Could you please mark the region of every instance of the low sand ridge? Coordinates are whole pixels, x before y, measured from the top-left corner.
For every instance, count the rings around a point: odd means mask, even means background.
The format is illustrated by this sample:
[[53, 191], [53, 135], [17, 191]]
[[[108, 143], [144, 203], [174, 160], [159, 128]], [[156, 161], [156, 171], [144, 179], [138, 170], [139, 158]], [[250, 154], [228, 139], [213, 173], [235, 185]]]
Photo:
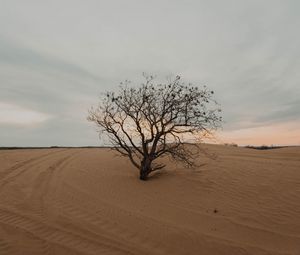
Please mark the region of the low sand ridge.
[[300, 147], [294, 147], [262, 151], [250, 149], [211, 145], [206, 145], [210, 152], [218, 155], [216, 160], [203, 158], [201, 168], [192, 170], [170, 163], [165, 171], [154, 176], [147, 182], [138, 181], [138, 173], [125, 158], [117, 157], [115, 153], [107, 149], [66, 149], [4, 150], [0, 151], [0, 255], [29, 254], [60, 254], [176, 254], [238, 254], [300, 254]]

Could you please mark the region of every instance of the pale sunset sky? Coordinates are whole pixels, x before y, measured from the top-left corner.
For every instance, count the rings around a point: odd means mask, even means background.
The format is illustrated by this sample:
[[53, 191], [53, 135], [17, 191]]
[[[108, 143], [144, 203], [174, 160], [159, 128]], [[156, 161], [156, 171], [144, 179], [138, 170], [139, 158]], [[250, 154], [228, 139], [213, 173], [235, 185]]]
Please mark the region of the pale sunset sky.
[[227, 1], [205, 0], [182, 1], [148, 0], [107, 1], [95, 0], [0, 0], [0, 146], [70, 146], [101, 145], [94, 126], [86, 120], [88, 107], [97, 104], [101, 92], [116, 89], [121, 81], [128, 79], [137, 84], [141, 81], [143, 72], [156, 75], [160, 81], [171, 75], [180, 75], [185, 82], [200, 86], [205, 84], [214, 91], [217, 100], [222, 108], [224, 121], [223, 128], [216, 136], [216, 142], [236, 143], [240, 145], [300, 145], [300, 0], [231, 0]]

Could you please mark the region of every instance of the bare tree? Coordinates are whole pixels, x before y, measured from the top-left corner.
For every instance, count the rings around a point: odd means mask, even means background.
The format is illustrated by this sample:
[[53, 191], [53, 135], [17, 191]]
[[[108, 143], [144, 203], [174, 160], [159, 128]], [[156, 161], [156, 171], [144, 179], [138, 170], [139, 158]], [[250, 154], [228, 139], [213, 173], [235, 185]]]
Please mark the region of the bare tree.
[[[174, 159], [191, 167], [195, 166], [195, 161], [198, 151], [194, 148], [199, 148], [199, 144], [203, 138], [211, 135], [212, 131], [220, 127], [221, 119], [218, 113], [221, 111], [213, 98], [214, 92], [209, 90], [205, 85], [202, 89], [190, 84], [186, 85], [182, 83], [179, 76], [172, 80], [171, 79], [165, 84], [154, 84], [154, 77], [145, 75], [144, 74], [145, 82], [138, 87], [131, 86], [129, 80], [121, 84], [118, 93], [112, 92], [106, 93], [97, 108], [92, 107], [89, 111], [88, 120], [94, 122], [99, 127], [101, 132], [105, 133], [114, 149], [118, 151], [122, 156], [128, 157], [133, 165], [140, 170], [140, 180], [147, 180], [149, 174], [154, 171], [164, 168], [165, 165], [156, 161], [160, 157], [167, 155]], [[188, 140], [191, 144], [187, 145]]]

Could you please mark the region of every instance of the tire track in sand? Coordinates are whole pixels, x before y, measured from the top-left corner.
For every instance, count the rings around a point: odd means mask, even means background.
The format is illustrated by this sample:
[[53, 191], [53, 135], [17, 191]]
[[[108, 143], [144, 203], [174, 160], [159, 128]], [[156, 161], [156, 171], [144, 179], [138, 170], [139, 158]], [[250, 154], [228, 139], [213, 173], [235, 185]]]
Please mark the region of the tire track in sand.
[[17, 252], [12, 245], [8, 243], [4, 240], [0, 238], [0, 254], [3, 255], [15, 254]]
[[[35, 243], [34, 248], [35, 254], [51, 254], [51, 250], [54, 245], [63, 247], [67, 249], [72, 249], [75, 251], [84, 252], [84, 254], [133, 254], [130, 250], [130, 248], [116, 240], [114, 240], [99, 233], [99, 235], [79, 226], [70, 226], [68, 222], [68, 226], [57, 224], [56, 220], [53, 221], [53, 216], [56, 216], [57, 211], [52, 215], [47, 206], [62, 208], [55, 197], [61, 195], [57, 191], [62, 183], [59, 173], [62, 172], [58, 170], [68, 169], [69, 162], [82, 151], [68, 151], [66, 156], [65, 152], [62, 158], [56, 158], [54, 163], [51, 162], [51, 157], [46, 159], [40, 160], [35, 166], [30, 169], [27, 167], [20, 172], [15, 178], [9, 180], [17, 182], [16, 178], [21, 178], [22, 174], [27, 170], [31, 170], [33, 174], [37, 175], [32, 184], [33, 188], [29, 197], [15, 208], [9, 208], [6, 217], [0, 207], [0, 223], [19, 229], [19, 232], [25, 232], [34, 237]], [[51, 164], [44, 168], [39, 168], [39, 166], [44, 164], [47, 159]], [[50, 190], [51, 183], [55, 183], [55, 190]], [[87, 253], [86, 249], [92, 251]]]
[[[81, 252], [88, 255], [108, 254], [134, 254], [128, 250], [125, 250], [121, 247], [111, 243], [110, 240], [101, 239], [97, 238], [92, 238], [89, 234], [89, 236], [78, 233], [80, 232], [69, 231], [58, 226], [49, 225], [45, 223], [40, 222], [32, 217], [25, 215], [21, 215], [7, 208], [0, 207], [0, 223], [4, 225], [12, 226], [15, 228], [20, 229], [39, 239], [44, 240], [55, 245], [61, 246], [69, 249], [71, 248], [78, 252]], [[41, 250], [39, 254], [46, 254], [47, 251]], [[7, 250], [6, 246], [4, 246], [4, 250]]]
[[26, 171], [28, 169], [35, 166], [43, 162], [49, 158], [50, 157], [58, 153], [65, 151], [67, 149], [63, 149], [57, 151], [51, 152], [32, 158], [29, 159], [16, 164], [0, 172], [0, 178], [1, 182], [0, 185], [0, 189], [7, 185], [9, 182]]
[[[47, 212], [47, 195], [51, 190], [50, 185], [54, 180], [56, 176], [58, 171], [63, 171], [68, 165], [71, 160], [81, 151], [78, 151], [61, 158], [54, 163], [49, 166], [44, 170], [39, 173], [34, 182], [32, 191], [28, 198], [24, 201], [23, 205], [27, 210], [28, 206], [33, 209], [33, 213], [40, 216], [40, 217], [44, 217]], [[59, 186], [58, 180], [56, 177], [56, 187]], [[53, 206], [56, 204], [49, 203]], [[52, 193], [56, 192], [52, 189]]]

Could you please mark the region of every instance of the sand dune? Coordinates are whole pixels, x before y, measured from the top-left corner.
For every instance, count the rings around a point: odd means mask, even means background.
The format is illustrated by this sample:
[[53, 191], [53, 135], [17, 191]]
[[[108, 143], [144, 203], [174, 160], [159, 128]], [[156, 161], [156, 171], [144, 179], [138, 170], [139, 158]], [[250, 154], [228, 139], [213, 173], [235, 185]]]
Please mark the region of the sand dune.
[[250, 149], [207, 145], [209, 151], [218, 155], [216, 160], [203, 158], [203, 165], [195, 170], [188, 170], [171, 163], [167, 170], [155, 176], [147, 182], [139, 182], [136, 170], [124, 158], [116, 157], [114, 153], [106, 149], [53, 149], [0, 151], [0, 254], [23, 254], [27, 255], [42, 254], [181, 254], [256, 254], [300, 254], [300, 147], [261, 151]]

